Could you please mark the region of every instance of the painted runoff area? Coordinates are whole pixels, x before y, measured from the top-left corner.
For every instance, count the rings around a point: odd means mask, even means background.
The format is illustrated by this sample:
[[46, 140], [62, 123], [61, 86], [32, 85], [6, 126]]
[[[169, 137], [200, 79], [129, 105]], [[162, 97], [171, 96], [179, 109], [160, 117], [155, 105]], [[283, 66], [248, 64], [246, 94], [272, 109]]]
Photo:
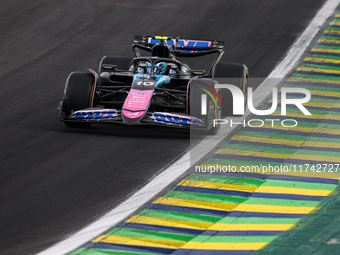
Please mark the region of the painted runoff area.
[[[334, 173], [319, 173], [310, 169], [306, 170], [306, 165], [327, 164], [327, 172], [330, 164], [335, 164], [340, 162], [340, 70], [340, 13], [336, 15], [316, 44], [293, 74], [283, 86], [308, 88], [312, 94], [312, 98], [306, 106], [313, 116], [305, 116], [294, 108], [287, 108], [288, 116], [299, 121], [298, 126], [293, 128], [271, 127], [267, 124], [262, 127], [254, 128], [245, 127], [233, 136], [223, 147], [219, 149], [200, 167], [234, 165], [237, 172], [207, 174], [202, 172], [193, 173], [176, 185], [170, 192], [146, 205], [139, 213], [128, 218], [124, 222], [110, 230], [106, 229], [116, 224], [142, 205], [165, 186], [189, 168], [189, 154], [185, 154], [180, 160], [159, 175], [141, 190], [108, 214], [71, 237], [39, 254], [64, 254], [82, 246], [70, 254], [75, 255], [126, 254], [250, 254], [264, 248], [281, 235], [295, 229], [296, 225], [308, 215], [317, 211], [324, 198], [329, 197], [337, 186], [339, 177]], [[338, 5], [340, 1], [328, 0], [305, 31], [295, 43], [284, 59], [268, 78], [283, 78], [296, 63], [310, 43], [307, 39], [313, 37]], [[241, 166], [261, 166], [269, 164], [273, 167], [296, 165], [297, 169], [294, 173], [250, 173], [240, 172]], [[216, 144], [217, 140], [230, 133], [230, 129], [223, 128], [215, 138], [210, 137], [201, 142], [197, 147]], [[278, 85], [265, 81], [257, 90], [258, 103], [267, 96], [269, 87]], [[278, 112], [270, 117], [277, 119], [282, 119]], [[304, 168], [300, 171], [301, 164]]]

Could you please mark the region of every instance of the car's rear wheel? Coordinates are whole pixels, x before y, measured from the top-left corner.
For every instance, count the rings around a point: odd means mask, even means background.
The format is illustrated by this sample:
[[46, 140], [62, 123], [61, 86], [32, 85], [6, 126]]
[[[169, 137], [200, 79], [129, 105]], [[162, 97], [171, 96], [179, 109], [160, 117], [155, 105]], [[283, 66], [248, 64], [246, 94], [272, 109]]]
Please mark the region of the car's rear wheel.
[[99, 74], [105, 71], [110, 71], [110, 69], [106, 68], [105, 69], [105, 65], [108, 65], [112, 67], [114, 66], [119, 70], [129, 70], [132, 64], [132, 59], [127, 57], [108, 56], [104, 56], [100, 62], [99, 69]]
[[[74, 72], [69, 75], [66, 83], [65, 92], [62, 105], [62, 110], [65, 114], [66, 118], [74, 112], [83, 109], [87, 108], [92, 107], [93, 98], [93, 91], [95, 84], [94, 85], [95, 80], [94, 76], [89, 72]], [[72, 127], [88, 127], [92, 123], [82, 122], [77, 122], [65, 121], [65, 124]]]
[[[227, 84], [231, 84], [236, 86], [242, 90], [244, 95], [244, 103], [246, 106], [247, 98], [247, 91], [249, 72], [248, 74], [248, 69], [245, 65], [236, 63], [219, 63], [215, 66], [212, 77], [220, 83]], [[231, 92], [227, 89], [222, 89], [221, 93], [222, 97], [222, 116], [233, 116], [233, 97]]]

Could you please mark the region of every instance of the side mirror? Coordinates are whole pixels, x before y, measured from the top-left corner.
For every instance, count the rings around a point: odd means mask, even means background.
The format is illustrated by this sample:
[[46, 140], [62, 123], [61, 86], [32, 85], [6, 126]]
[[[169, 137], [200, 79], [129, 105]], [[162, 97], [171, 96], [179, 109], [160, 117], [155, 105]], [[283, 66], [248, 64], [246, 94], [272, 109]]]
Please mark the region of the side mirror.
[[104, 64], [103, 65], [103, 69], [108, 70], [116, 70], [117, 68], [117, 66], [116, 65]]

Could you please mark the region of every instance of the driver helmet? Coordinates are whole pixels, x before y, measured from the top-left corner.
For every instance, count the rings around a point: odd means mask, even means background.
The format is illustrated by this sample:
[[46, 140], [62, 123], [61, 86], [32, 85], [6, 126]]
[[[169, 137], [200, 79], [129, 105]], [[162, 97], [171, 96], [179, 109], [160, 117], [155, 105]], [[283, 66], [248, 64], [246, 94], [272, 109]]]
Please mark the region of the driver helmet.
[[161, 75], [165, 74], [167, 66], [165, 62], [161, 62], [154, 65], [154, 72], [155, 74], [159, 74]]

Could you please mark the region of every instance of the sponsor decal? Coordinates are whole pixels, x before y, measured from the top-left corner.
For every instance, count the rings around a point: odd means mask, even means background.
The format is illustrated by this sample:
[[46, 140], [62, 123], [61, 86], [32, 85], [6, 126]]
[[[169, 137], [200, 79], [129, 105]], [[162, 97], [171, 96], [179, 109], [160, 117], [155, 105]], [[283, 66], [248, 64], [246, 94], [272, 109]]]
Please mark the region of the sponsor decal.
[[74, 113], [71, 117], [73, 118], [84, 119], [110, 119], [114, 117], [118, 116], [117, 111], [114, 109], [105, 109], [101, 110], [90, 110], [78, 111]]
[[200, 119], [191, 117], [178, 115], [172, 114], [154, 113], [153, 116], [155, 122], [164, 123], [178, 124], [189, 125], [202, 125], [202, 121]]

